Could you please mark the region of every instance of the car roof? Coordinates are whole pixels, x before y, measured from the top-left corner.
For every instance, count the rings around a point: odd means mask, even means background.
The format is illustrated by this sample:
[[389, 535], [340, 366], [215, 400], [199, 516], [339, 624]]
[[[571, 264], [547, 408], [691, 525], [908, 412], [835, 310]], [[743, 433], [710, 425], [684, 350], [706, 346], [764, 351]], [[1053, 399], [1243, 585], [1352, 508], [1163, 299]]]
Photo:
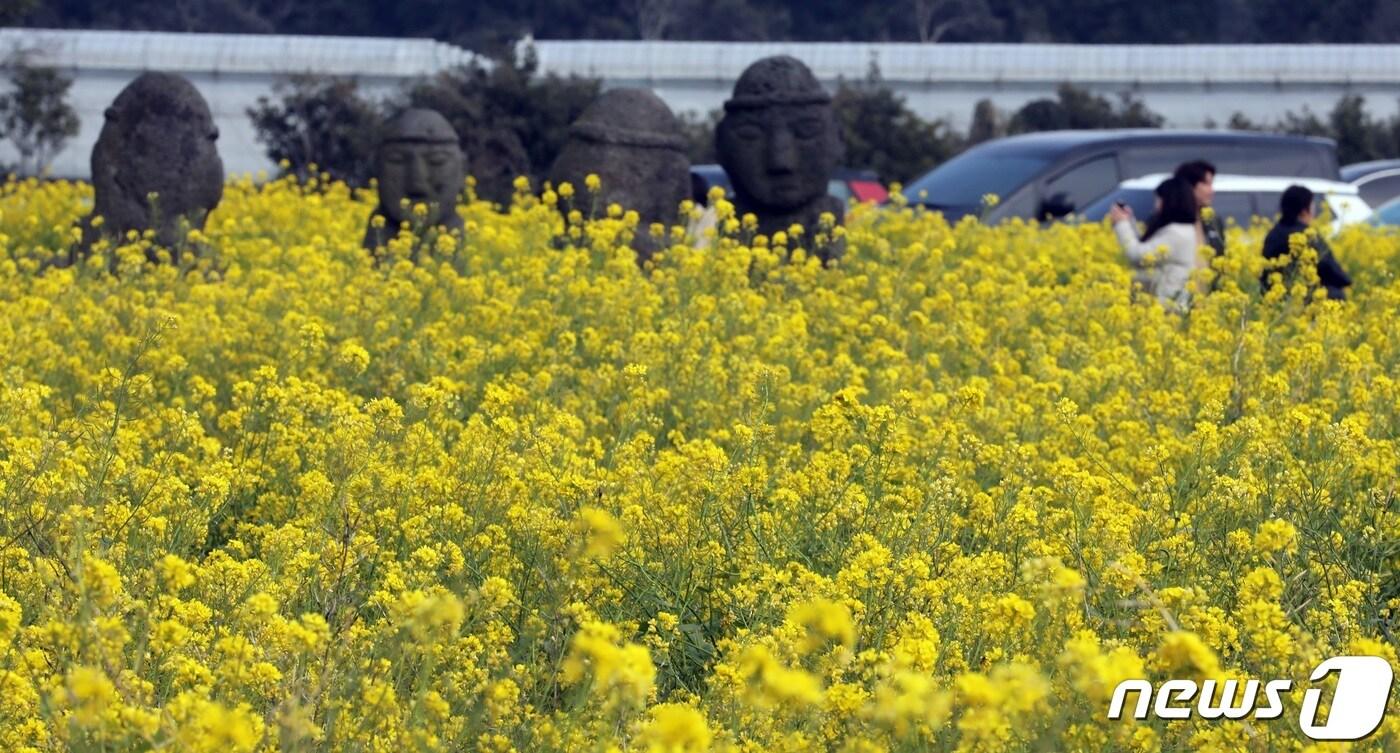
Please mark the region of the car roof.
[[1343, 180], [1354, 181], [1377, 172], [1400, 169], [1400, 159], [1388, 159], [1384, 160], [1375, 160], [1349, 164], [1341, 167], [1340, 172]]
[[1040, 132], [1017, 135], [986, 142], [975, 147], [979, 150], [1027, 153], [1058, 153], [1086, 147], [1114, 144], [1147, 143], [1231, 143], [1238, 144], [1257, 143], [1296, 144], [1305, 143], [1322, 147], [1335, 148], [1335, 140], [1317, 137], [1245, 131], [1196, 129], [1141, 129], [1065, 130]]
[[[1316, 193], [1347, 195], [1357, 195], [1359, 191], [1355, 185], [1346, 182], [1315, 178], [1237, 175], [1233, 174], [1217, 174], [1212, 183], [1215, 193], [1276, 192], [1280, 192], [1293, 185], [1302, 185]], [[1160, 183], [1173, 176], [1164, 172], [1122, 181], [1120, 188], [1138, 190], [1155, 190]]]
[[[846, 181], [859, 180], [874, 182], [880, 182], [877, 173], [870, 169], [842, 167], [838, 167], [833, 170], [832, 178]], [[708, 178], [728, 180], [727, 173], [720, 164], [695, 164], [690, 167], [691, 173], [700, 175]]]
[[1359, 186], [1378, 180], [1382, 180], [1394, 177], [1400, 174], [1400, 161], [1396, 165], [1368, 171], [1363, 174], [1350, 176], [1344, 175], [1342, 179]]

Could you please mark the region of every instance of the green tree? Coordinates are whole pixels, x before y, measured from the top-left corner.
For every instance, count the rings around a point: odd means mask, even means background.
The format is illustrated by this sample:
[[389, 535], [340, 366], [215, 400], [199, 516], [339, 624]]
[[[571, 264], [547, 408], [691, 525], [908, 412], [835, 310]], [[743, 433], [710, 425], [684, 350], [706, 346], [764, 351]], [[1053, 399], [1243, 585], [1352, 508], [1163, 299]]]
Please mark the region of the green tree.
[[714, 134], [719, 121], [723, 115], [723, 109], [714, 109], [703, 117], [694, 112], [682, 113], [678, 115], [687, 143], [687, 154], [691, 164], [711, 164], [717, 162]]
[[361, 97], [356, 82], [350, 79], [316, 76], [297, 76], [274, 88], [274, 98], [260, 97], [257, 106], [248, 109], [247, 113], [269, 158], [276, 162], [288, 164], [290, 172], [306, 177], [311, 165], [353, 185], [365, 185], [373, 175], [373, 156], [384, 119], [382, 106]]
[[361, 35], [437, 38], [491, 54], [506, 51], [510, 41], [528, 33], [544, 39], [673, 39], [730, 41], [920, 41], [1106, 43], [1329, 42], [1391, 42], [1400, 37], [1400, 4], [1390, 0], [1337, 0], [1331, 3], [1298, 3], [1287, 0], [1182, 0], [1170, 3], [1126, 3], [1119, 0], [902, 0], [886, 3], [852, 3], [841, 0], [538, 0], [519, 3], [458, 2], [454, 0], [399, 0], [391, 4], [366, 0], [177, 0], [53, 0], [0, 0], [0, 24], [22, 23], [59, 28], [111, 28], [218, 32]]
[[0, 27], [12, 25], [23, 21], [39, 4], [38, 0], [5, 0], [0, 6]]
[[518, 174], [542, 180], [567, 139], [569, 126], [601, 92], [600, 80], [573, 76], [538, 75], [538, 60], [529, 47], [521, 57], [502, 57], [488, 63], [475, 62], [413, 85], [406, 96], [412, 106], [429, 107], [442, 113], [463, 137], [471, 171], [478, 177], [478, 194], [494, 201], [504, 201], [510, 197], [510, 180]]
[[1067, 83], [1058, 88], [1056, 99], [1039, 99], [1026, 104], [1011, 117], [1007, 130], [1011, 134], [1042, 131], [1072, 129], [1147, 128], [1161, 127], [1165, 121], [1163, 117], [1147, 108], [1140, 99], [1127, 92], [1121, 93], [1116, 104], [1104, 97]]
[[962, 39], [997, 35], [1004, 23], [993, 13], [987, 0], [910, 0], [911, 17], [914, 23], [914, 30], [918, 41], [925, 43], [937, 43], [954, 37]]
[[1003, 116], [990, 99], [981, 99], [975, 105], [972, 119], [967, 137], [967, 142], [969, 146], [1000, 137], [1005, 135], [1007, 127]]
[[1273, 123], [1255, 122], [1238, 112], [1234, 114], [1229, 122], [1229, 128], [1240, 130], [1271, 131], [1299, 135], [1327, 137], [1337, 141], [1338, 160], [1342, 165], [1364, 161], [1400, 157], [1400, 116], [1383, 119], [1374, 118], [1366, 110], [1364, 96], [1348, 95], [1340, 99], [1325, 119], [1305, 107], [1299, 112], [1289, 111]]
[[371, 101], [360, 94], [354, 80], [300, 75], [277, 87], [272, 97], [264, 97], [247, 112], [270, 159], [288, 163], [291, 171], [305, 176], [310, 164], [354, 185], [365, 185], [373, 175], [374, 155], [383, 124], [395, 110], [409, 106], [430, 108], [441, 112], [457, 130], [480, 196], [498, 202], [510, 200], [513, 179], [520, 175], [542, 179], [567, 138], [569, 125], [600, 92], [600, 82], [594, 79], [537, 75], [538, 64], [531, 53], [517, 61], [512, 58], [478, 62], [416, 82], [386, 101]]
[[1389, 157], [1396, 155], [1398, 145], [1393, 140], [1395, 127], [1400, 120], [1393, 119], [1389, 122], [1375, 120], [1366, 112], [1364, 96], [1356, 95], [1347, 95], [1340, 100], [1329, 115], [1330, 135], [1338, 142], [1338, 157], [1341, 164], [1346, 164]]
[[5, 64], [11, 89], [0, 97], [0, 139], [10, 142], [20, 157], [20, 163], [13, 168], [23, 174], [39, 174], [49, 165], [53, 157], [79, 129], [80, 122], [75, 110], [66, 101], [72, 81], [53, 68], [30, 66], [22, 56], [16, 54]]
[[962, 139], [941, 120], [926, 121], [909, 109], [904, 99], [882, 82], [877, 68], [873, 66], [866, 79], [855, 83], [844, 82], [838, 87], [833, 104], [846, 144], [846, 163], [852, 167], [873, 169], [884, 182], [906, 182], [948, 158], [962, 147]]

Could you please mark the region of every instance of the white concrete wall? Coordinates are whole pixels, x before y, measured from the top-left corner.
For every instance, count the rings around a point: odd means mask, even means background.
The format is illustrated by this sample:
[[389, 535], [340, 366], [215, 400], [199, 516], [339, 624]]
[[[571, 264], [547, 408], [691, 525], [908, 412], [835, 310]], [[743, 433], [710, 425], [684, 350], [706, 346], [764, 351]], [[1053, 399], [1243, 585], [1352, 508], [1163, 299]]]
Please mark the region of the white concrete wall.
[[[1131, 90], [1168, 119], [1168, 126], [1198, 127], [1213, 119], [1222, 126], [1236, 110], [1259, 122], [1307, 107], [1324, 115], [1344, 93], [1363, 94], [1373, 115], [1390, 116], [1400, 107], [1400, 45], [1133, 46], [845, 44], [556, 41], [533, 41], [542, 72], [601, 77], [607, 87], [638, 86], [653, 88], [676, 112], [706, 113], [721, 106], [744, 67], [762, 56], [785, 53], [804, 59], [827, 86], [864, 77], [874, 62], [885, 82], [906, 98], [914, 111], [966, 129], [977, 101], [986, 97], [1008, 112], [1035, 98], [1051, 97], [1065, 80], [1108, 96]], [[60, 177], [87, 177], [90, 151], [101, 125], [103, 111], [124, 85], [145, 70], [165, 70], [187, 76], [208, 99], [221, 132], [219, 147], [229, 175], [272, 169], [253, 133], [245, 110], [296, 72], [355, 77], [368, 96], [388, 96], [410, 81], [472, 60], [471, 52], [430, 40], [0, 29], [0, 56], [16, 48], [28, 51], [35, 63], [55, 66], [75, 79], [70, 100], [82, 118], [81, 131], [55, 159], [51, 172]], [[0, 145], [0, 162], [15, 162], [16, 156], [7, 145]]]
[[[273, 80], [262, 74], [223, 74], [182, 72], [207, 99], [220, 133], [217, 147], [224, 161], [226, 173], [231, 177], [244, 173], [255, 174], [261, 171], [276, 172], [275, 166], [265, 155], [246, 112], [247, 108], [256, 105], [258, 97], [272, 94]], [[80, 131], [53, 161], [50, 171], [54, 177], [85, 178], [90, 175], [90, 154], [103, 123], [105, 110], [119, 91], [142, 72], [138, 70], [81, 71], [70, 91], [70, 102], [77, 110], [80, 120]], [[398, 80], [361, 77], [361, 92], [383, 97], [393, 92], [399, 84]], [[8, 145], [0, 145], [0, 163], [14, 162], [18, 157]]]
[[[1400, 85], [1341, 84], [1182, 84], [1147, 86], [1117, 81], [1074, 81], [1075, 85], [1115, 101], [1121, 92], [1133, 92], [1152, 110], [1165, 117], [1167, 127], [1191, 128], [1206, 127], [1212, 119], [1218, 127], [1224, 128], [1233, 114], [1239, 111], [1256, 122], [1273, 122], [1289, 111], [1301, 112], [1305, 107], [1324, 118], [1344, 95], [1357, 94], [1365, 96], [1367, 112], [1376, 117], [1390, 117], [1400, 112]], [[1033, 99], [1055, 98], [1057, 85], [1035, 82], [1005, 82], [993, 84], [947, 82], [938, 84], [904, 83], [892, 86], [921, 117], [942, 119], [961, 131], [969, 126], [977, 102], [986, 98], [1008, 115]], [[608, 78], [608, 87], [637, 86], [653, 88], [677, 113], [705, 114], [724, 105], [733, 83], [723, 86], [704, 81], [690, 81]]]
[[[110, 32], [77, 32], [38, 30], [0, 29], [0, 57], [17, 48], [26, 52], [33, 63], [56, 67], [75, 80], [68, 98], [80, 117], [80, 132], [55, 159], [50, 170], [55, 177], [85, 178], [90, 174], [89, 157], [103, 122], [103, 113], [123, 87], [146, 70], [163, 70], [188, 78], [207, 99], [220, 133], [218, 147], [229, 176], [276, 169], [257, 142], [246, 110], [256, 105], [259, 97], [272, 95], [275, 85], [298, 73], [317, 73], [356, 78], [362, 94], [376, 99], [395, 93], [402, 84], [470, 61], [475, 56], [467, 51], [431, 40]], [[0, 163], [17, 162], [17, 156], [8, 144], [0, 144]]]
[[1386, 117], [1400, 112], [1400, 45], [1213, 45], [1147, 46], [1143, 45], [963, 44], [926, 45], [895, 43], [736, 43], [535, 41], [542, 72], [603, 77], [609, 86], [650, 86], [678, 112], [705, 113], [722, 106], [736, 78], [749, 63], [767, 55], [790, 54], [802, 59], [827, 86], [864, 78], [874, 63], [884, 82], [905, 97], [912, 110], [925, 117], [944, 119], [959, 129], [967, 128], [977, 101], [986, 98], [1005, 111], [1013, 111], [1033, 99], [1055, 96], [1056, 88], [1065, 81], [1113, 99], [1121, 92], [1133, 92], [1174, 127], [1200, 128], [1212, 119], [1222, 127], [1237, 110], [1256, 121], [1271, 121], [1305, 107], [1324, 115], [1346, 94], [1364, 95], [1371, 113]]

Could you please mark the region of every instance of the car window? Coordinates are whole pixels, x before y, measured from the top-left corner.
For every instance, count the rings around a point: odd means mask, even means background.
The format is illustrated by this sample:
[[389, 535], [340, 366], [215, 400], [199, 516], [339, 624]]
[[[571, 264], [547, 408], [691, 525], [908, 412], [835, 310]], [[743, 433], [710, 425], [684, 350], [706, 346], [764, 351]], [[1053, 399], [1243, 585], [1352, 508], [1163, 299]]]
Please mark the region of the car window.
[[1151, 215], [1154, 205], [1154, 191], [1147, 189], [1125, 189], [1121, 188], [1092, 203], [1081, 212], [1087, 221], [1100, 221], [1107, 216], [1108, 212], [1115, 202], [1121, 201], [1131, 208], [1135, 217], [1140, 220], [1145, 220]]
[[[1259, 216], [1271, 219], [1277, 218], [1281, 211], [1280, 204], [1282, 192], [1259, 192], [1254, 194], [1256, 210]], [[1315, 216], [1322, 214], [1325, 197], [1321, 194], [1315, 194], [1313, 205], [1313, 212]]]
[[1273, 175], [1291, 177], [1313, 177], [1336, 178], [1336, 168], [1321, 148], [1302, 144], [1287, 144], [1191, 143], [1182, 144], [1136, 145], [1125, 147], [1122, 153], [1125, 172], [1130, 177], [1138, 177], [1158, 173], [1171, 173], [1182, 163], [1193, 160], [1204, 159], [1214, 164], [1221, 173], [1249, 175]]
[[1282, 192], [1260, 192], [1254, 194], [1255, 212], [1260, 216], [1267, 218], [1275, 218], [1280, 212], [1280, 203]]
[[1047, 207], [1052, 204], [1065, 208], [1070, 212], [1080, 212], [1098, 199], [1113, 191], [1120, 181], [1116, 159], [1113, 155], [1104, 155], [1079, 164], [1063, 172], [1047, 181], [1042, 193]]
[[1121, 154], [1125, 171], [1128, 177], [1139, 177], [1160, 173], [1171, 174], [1183, 162], [1201, 158], [1202, 149], [1198, 146], [1190, 145], [1157, 145], [1153, 146], [1126, 146]]
[[724, 189], [727, 197], [732, 198], [733, 192], [726, 175], [722, 169], [709, 169], [692, 167], [690, 174], [692, 198], [698, 205], [708, 205], [708, 194], [711, 188], [718, 186]]
[[1362, 198], [1369, 204], [1373, 206], [1379, 206], [1400, 195], [1400, 175], [1387, 175], [1357, 183]]
[[912, 201], [935, 207], [977, 207], [985, 194], [994, 194], [1004, 199], [1028, 182], [1049, 165], [1051, 158], [1041, 155], [991, 154], [975, 149], [951, 159], [909, 185], [903, 193]]
[[1233, 150], [1220, 168], [1222, 172], [1226, 171], [1247, 174], [1297, 177], [1317, 175], [1318, 171], [1311, 150], [1281, 150], [1264, 147], [1255, 147]]
[[1221, 154], [1213, 160], [1222, 173], [1253, 175], [1296, 177], [1336, 177], [1335, 167], [1329, 168], [1321, 151], [1315, 148], [1295, 145], [1276, 146], [1266, 145], [1233, 145], [1221, 150]]
[[848, 201], [852, 195], [849, 187], [845, 181], [837, 179], [831, 179], [828, 185], [828, 193], [832, 196], [844, 202]]
[[1212, 204], [1215, 213], [1223, 219], [1233, 219], [1237, 224], [1248, 225], [1251, 219], [1257, 211], [1255, 197], [1247, 193], [1228, 193], [1216, 192]]
[[1038, 188], [1034, 183], [1029, 183], [1011, 192], [1009, 196], [1000, 198], [999, 204], [988, 213], [989, 221], [994, 222], [1015, 217], [1026, 219], [1034, 218], [1039, 205], [1040, 199]]

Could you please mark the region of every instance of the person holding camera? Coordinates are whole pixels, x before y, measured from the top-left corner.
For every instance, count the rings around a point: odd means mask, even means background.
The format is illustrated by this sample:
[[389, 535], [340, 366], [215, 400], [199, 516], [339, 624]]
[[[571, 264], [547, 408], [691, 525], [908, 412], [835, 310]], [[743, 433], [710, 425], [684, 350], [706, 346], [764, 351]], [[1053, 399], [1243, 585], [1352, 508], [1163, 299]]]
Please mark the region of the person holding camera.
[[1204, 244], [1199, 215], [1199, 210], [1192, 184], [1184, 178], [1174, 177], [1161, 182], [1155, 191], [1155, 210], [1142, 235], [1137, 236], [1131, 208], [1120, 202], [1109, 213], [1109, 218], [1127, 258], [1136, 268], [1134, 280], [1164, 303], [1172, 303], [1184, 308], [1190, 301], [1189, 282], [1194, 271], [1203, 267], [1197, 250]]

